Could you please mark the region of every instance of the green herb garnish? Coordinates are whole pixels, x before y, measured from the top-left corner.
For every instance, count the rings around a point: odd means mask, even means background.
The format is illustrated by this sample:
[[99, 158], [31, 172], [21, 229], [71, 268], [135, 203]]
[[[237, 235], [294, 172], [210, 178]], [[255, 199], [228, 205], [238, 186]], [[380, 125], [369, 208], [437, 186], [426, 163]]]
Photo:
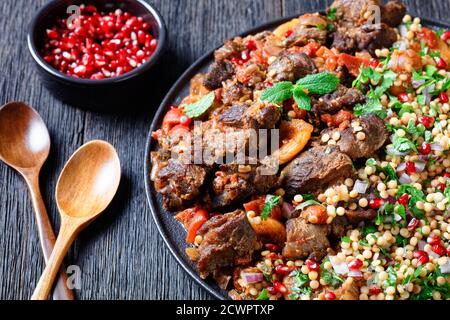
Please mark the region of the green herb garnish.
[[201, 98], [201, 99], [194, 103], [185, 106], [184, 110], [184, 114], [190, 118], [195, 118], [200, 116], [204, 114], [212, 105], [215, 99], [215, 92], [210, 92], [209, 94]]
[[257, 296], [256, 300], [268, 300], [269, 298], [269, 294], [267, 289], [265, 287], [260, 293], [258, 297]]
[[267, 195], [265, 204], [262, 210], [260, 215], [262, 220], [267, 220], [273, 208], [275, 208], [278, 204], [281, 198], [280, 196], [268, 196]]

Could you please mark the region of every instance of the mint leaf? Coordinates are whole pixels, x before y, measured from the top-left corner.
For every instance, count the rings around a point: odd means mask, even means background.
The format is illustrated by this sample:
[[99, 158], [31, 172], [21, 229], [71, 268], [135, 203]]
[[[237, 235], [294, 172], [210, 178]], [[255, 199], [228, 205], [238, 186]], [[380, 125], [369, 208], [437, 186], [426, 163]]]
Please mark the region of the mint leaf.
[[257, 296], [256, 300], [268, 300], [269, 298], [269, 294], [267, 289], [265, 287], [260, 293], [258, 297]]
[[268, 196], [267, 195], [265, 204], [262, 210], [260, 215], [262, 220], [267, 220], [273, 208], [275, 208], [278, 204], [281, 197], [279, 196]]
[[260, 100], [278, 104], [279, 104], [286, 100], [292, 98], [293, 92], [293, 84], [290, 82], [286, 81], [284, 82], [280, 82], [275, 84], [271, 87], [264, 90], [261, 95]]
[[188, 105], [184, 107], [184, 114], [190, 118], [195, 118], [200, 116], [204, 114], [212, 105], [215, 99], [215, 92], [210, 92], [209, 94], [203, 97], [198, 101], [194, 103]]
[[299, 108], [304, 110], [309, 111], [311, 110], [311, 100], [309, 96], [304, 92], [302, 86], [297, 86], [294, 88], [293, 95], [294, 99], [297, 104]]
[[305, 77], [297, 81], [296, 85], [299, 85], [307, 89], [311, 94], [323, 95], [335, 91], [340, 81], [338, 77], [333, 74], [326, 72], [322, 72], [324, 73], [312, 74], [308, 75]]

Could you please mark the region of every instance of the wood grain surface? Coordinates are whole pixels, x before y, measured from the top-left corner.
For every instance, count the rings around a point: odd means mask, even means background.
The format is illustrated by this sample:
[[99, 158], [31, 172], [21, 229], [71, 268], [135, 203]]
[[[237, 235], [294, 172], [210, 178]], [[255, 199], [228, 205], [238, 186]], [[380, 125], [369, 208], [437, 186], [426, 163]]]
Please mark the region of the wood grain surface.
[[[57, 100], [41, 85], [26, 45], [27, 28], [34, 14], [47, 0], [1, 0], [0, 5], [0, 104], [15, 100], [25, 101], [37, 109], [48, 126], [52, 141], [51, 153], [41, 175], [42, 192], [55, 230], [60, 228], [54, 193], [57, 178], [65, 162], [74, 151], [85, 142], [94, 139], [103, 139], [110, 142], [117, 148], [122, 165], [123, 176], [117, 197], [104, 215], [80, 235], [67, 259], [67, 264], [80, 266], [81, 274], [81, 289], [76, 291], [77, 299], [212, 299], [207, 293], [184, 273], [167, 250], [153, 223], [145, 195], [143, 166], [145, 145], [153, 113], [172, 84], [190, 64], [203, 54], [227, 38], [270, 20], [303, 12], [321, 10], [331, 1], [315, 0], [149, 0], [161, 13], [166, 22], [169, 33], [169, 48], [161, 62], [164, 64], [157, 84], [149, 84], [149, 98], [131, 112], [118, 114], [100, 114], [76, 109]], [[44, 262], [40, 248], [30, 200], [24, 181], [13, 170], [0, 163], [0, 299], [29, 299], [44, 267]], [[405, 0], [411, 12], [422, 16], [448, 21], [450, 9], [450, 0]]]

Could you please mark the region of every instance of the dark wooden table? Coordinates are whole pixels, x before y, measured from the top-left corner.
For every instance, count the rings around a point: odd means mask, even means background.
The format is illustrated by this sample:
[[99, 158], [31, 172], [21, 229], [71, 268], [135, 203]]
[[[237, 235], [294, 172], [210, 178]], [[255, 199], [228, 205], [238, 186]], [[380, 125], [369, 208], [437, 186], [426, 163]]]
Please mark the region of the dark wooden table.
[[[16, 100], [26, 101], [38, 110], [48, 126], [52, 141], [51, 155], [41, 175], [42, 190], [54, 227], [58, 230], [59, 220], [54, 198], [55, 182], [65, 162], [74, 150], [85, 142], [94, 139], [105, 139], [117, 147], [123, 168], [123, 180], [117, 197], [105, 214], [82, 234], [69, 255], [68, 262], [81, 268], [81, 289], [76, 292], [78, 299], [211, 299], [209, 295], [183, 272], [166, 248], [153, 223], [145, 194], [143, 176], [144, 150], [152, 114], [171, 85], [186, 68], [205, 52], [218, 45], [225, 39], [270, 20], [299, 13], [323, 9], [331, 1], [317, 0], [150, 0], [163, 15], [169, 31], [169, 49], [164, 58], [165, 69], [158, 86], [149, 89], [149, 99], [142, 104], [137, 112], [118, 114], [105, 114], [83, 111], [62, 103], [54, 98], [40, 83], [26, 45], [26, 28], [36, 10], [44, 4], [47, 0], [1, 0], [0, 5], [0, 103]], [[44, 267], [29, 197], [23, 180], [7, 166], [0, 163], [0, 299], [28, 299]], [[431, 17], [448, 21], [450, 9], [450, 0], [407, 0], [410, 11], [424, 17]]]

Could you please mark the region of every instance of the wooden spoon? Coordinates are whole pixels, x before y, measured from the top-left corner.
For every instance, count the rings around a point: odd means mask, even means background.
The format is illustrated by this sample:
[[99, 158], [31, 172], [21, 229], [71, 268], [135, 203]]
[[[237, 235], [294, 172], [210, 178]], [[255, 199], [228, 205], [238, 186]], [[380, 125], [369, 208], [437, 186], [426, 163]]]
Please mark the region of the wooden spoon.
[[[39, 174], [41, 169], [49, 154], [50, 148], [50, 139], [48, 131], [43, 121], [39, 115], [35, 110], [24, 103], [20, 102], [11, 102], [0, 108], [0, 159], [20, 173], [26, 181], [31, 195], [41, 245], [46, 264], [51, 254], [55, 243], [55, 236], [42, 197], [39, 186]], [[53, 298], [57, 300], [74, 300], [73, 292], [67, 286], [67, 275], [62, 271], [54, 291]]]
[[96, 140], [88, 143], [79, 148], [72, 156], [66, 164], [59, 178], [56, 189], [56, 198], [61, 217], [61, 228], [53, 252], [33, 294], [32, 299], [37, 300], [47, 299], [60, 266], [66, 254], [79, 232], [102, 213], [110, 203], [115, 195], [119, 185], [121, 174], [120, 162], [116, 150], [107, 142]]

